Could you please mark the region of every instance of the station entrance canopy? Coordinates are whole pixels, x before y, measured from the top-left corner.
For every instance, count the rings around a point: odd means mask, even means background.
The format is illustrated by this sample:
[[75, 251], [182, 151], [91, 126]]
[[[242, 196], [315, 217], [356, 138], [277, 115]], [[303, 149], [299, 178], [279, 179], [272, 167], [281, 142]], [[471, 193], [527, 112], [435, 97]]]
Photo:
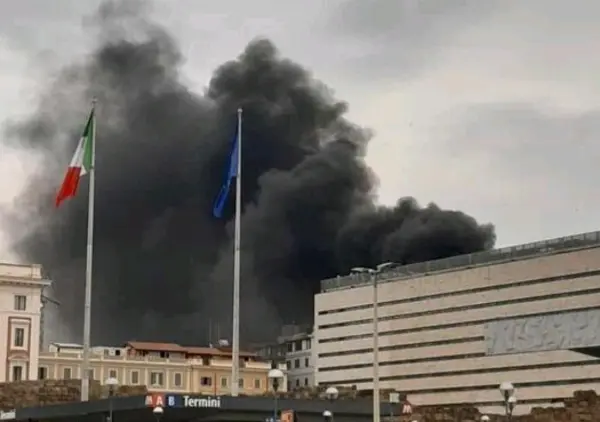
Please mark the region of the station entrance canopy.
[[485, 324], [486, 355], [492, 355], [523, 353], [559, 350], [572, 350], [600, 358], [600, 308], [582, 311], [565, 312], [520, 318], [499, 320]]

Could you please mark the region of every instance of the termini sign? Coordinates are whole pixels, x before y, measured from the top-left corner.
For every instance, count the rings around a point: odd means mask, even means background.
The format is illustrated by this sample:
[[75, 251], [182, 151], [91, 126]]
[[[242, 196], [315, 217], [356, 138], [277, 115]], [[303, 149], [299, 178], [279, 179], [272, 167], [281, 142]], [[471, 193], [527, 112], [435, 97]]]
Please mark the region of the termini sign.
[[202, 396], [193, 396], [183, 395], [183, 406], [190, 408], [221, 408], [221, 402], [220, 397]]

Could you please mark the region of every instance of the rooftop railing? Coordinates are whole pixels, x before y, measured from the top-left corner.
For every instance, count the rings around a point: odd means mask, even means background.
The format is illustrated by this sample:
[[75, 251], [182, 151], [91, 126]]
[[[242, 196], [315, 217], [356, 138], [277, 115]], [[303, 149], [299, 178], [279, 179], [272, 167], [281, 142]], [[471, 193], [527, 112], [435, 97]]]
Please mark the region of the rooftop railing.
[[[393, 267], [376, 275], [378, 281], [382, 282], [413, 278], [417, 276], [466, 268], [489, 265], [531, 258], [544, 255], [567, 252], [573, 250], [590, 248], [600, 246], [600, 231], [575, 235], [508, 247], [425, 262]], [[327, 279], [321, 281], [321, 292], [350, 288], [371, 283], [370, 274], [359, 273]]]

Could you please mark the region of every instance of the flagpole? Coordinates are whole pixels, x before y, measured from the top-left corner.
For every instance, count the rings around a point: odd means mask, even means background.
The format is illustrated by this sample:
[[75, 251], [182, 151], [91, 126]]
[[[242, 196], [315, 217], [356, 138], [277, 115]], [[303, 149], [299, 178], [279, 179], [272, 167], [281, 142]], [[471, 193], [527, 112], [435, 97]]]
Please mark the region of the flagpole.
[[83, 356], [81, 380], [81, 401], [89, 401], [89, 386], [91, 325], [91, 309], [92, 287], [92, 271], [93, 249], [94, 221], [95, 177], [96, 118], [95, 114], [96, 102], [95, 97], [92, 102], [92, 126], [91, 165], [89, 171], [88, 215], [87, 238], [86, 263], [85, 286], [84, 309], [83, 346]]
[[236, 183], [235, 212], [234, 243], [234, 270], [233, 293], [232, 337], [232, 375], [231, 396], [238, 396], [239, 392], [239, 378], [240, 380], [239, 367], [240, 362], [239, 355], [240, 350], [239, 343], [240, 295], [240, 270], [241, 264], [240, 259], [241, 237], [241, 216], [242, 194], [241, 190], [242, 186], [241, 181], [242, 171], [241, 167], [242, 157], [242, 108], [237, 109], [237, 160]]

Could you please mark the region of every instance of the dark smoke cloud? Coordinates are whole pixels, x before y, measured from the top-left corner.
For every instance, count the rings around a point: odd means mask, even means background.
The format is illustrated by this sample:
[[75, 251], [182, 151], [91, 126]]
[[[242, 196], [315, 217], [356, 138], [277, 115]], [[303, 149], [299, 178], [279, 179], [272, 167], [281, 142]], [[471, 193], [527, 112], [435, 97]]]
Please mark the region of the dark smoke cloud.
[[[301, 66], [281, 57], [269, 40], [253, 40], [238, 58], [217, 68], [205, 94], [194, 93], [180, 80], [181, 53], [167, 31], [151, 23], [138, 10], [112, 5], [103, 7], [97, 17], [100, 44], [82, 63], [68, 66], [42, 95], [38, 110], [29, 119], [10, 128], [10, 137], [41, 157], [42, 163], [8, 219], [17, 252], [26, 260], [43, 264], [54, 280], [62, 319], [76, 338], [81, 331], [88, 189], [56, 211], [52, 199], [72, 152], [93, 95], [99, 98], [93, 314], [93, 341], [110, 344], [134, 338], [195, 343], [206, 342], [208, 327], [220, 322], [222, 334], [227, 332], [230, 322], [232, 262], [231, 224], [211, 217], [212, 202], [220, 186], [238, 106], [244, 108], [243, 182], [242, 331], [245, 340], [261, 341], [275, 334], [282, 322], [306, 322], [312, 316], [312, 296], [318, 289], [320, 279], [347, 272], [352, 266], [373, 265], [385, 261], [408, 263], [481, 250], [493, 246], [494, 230], [459, 212], [441, 210], [434, 204], [422, 209], [411, 199], [401, 199], [394, 208], [374, 206], [375, 179], [363, 159], [370, 134], [343, 118], [347, 105], [334, 99], [330, 91]], [[228, 203], [228, 216], [231, 221], [233, 204]]]

